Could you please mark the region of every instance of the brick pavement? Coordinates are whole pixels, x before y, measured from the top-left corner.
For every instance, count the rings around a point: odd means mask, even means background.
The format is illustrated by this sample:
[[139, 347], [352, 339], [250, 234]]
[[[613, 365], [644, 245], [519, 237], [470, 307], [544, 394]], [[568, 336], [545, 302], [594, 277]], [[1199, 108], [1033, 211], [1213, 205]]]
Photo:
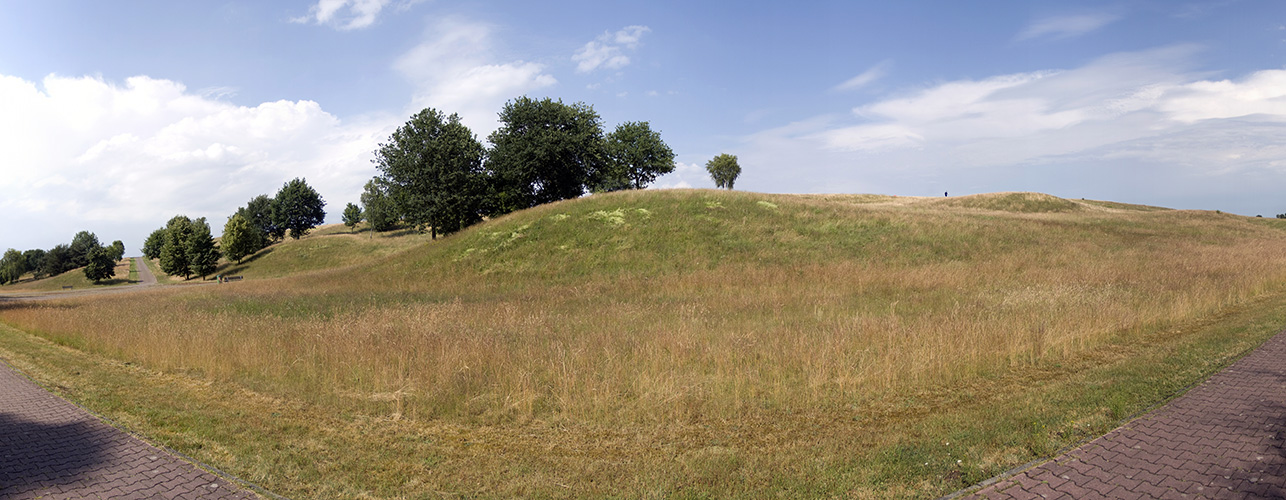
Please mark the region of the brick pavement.
[[48, 392], [0, 361], [0, 499], [227, 499], [260, 498], [254, 494], [190, 463], [146, 443], [110, 425], [79, 407]]
[[1069, 499], [1188, 499], [1203, 498], [1226, 499], [1286, 499], [1286, 350], [1286, 331], [1275, 336], [1255, 351], [1163, 407], [1055, 459], [998, 482], [973, 494], [967, 498], [1008, 499], [1064, 498]]

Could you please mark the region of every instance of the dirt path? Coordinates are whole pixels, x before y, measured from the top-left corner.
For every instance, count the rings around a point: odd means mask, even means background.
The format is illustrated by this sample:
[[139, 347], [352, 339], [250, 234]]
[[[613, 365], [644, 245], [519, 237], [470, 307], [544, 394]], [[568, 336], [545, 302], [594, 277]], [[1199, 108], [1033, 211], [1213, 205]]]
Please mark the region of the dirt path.
[[1067, 499], [1100, 498], [1112, 499], [1171, 498], [1286, 499], [1286, 332], [1279, 333], [1254, 352], [1163, 407], [1051, 461], [1002, 480], [967, 497], [995, 499]]
[[62, 499], [99, 498], [164, 499], [187, 498], [220, 499], [260, 498], [253, 493], [114, 427], [79, 407], [50, 393], [0, 361], [0, 499]]
[[155, 285], [157, 281], [156, 277], [147, 264], [144, 257], [134, 257], [133, 260], [135, 264], [140, 282], [139, 285], [144, 286]]

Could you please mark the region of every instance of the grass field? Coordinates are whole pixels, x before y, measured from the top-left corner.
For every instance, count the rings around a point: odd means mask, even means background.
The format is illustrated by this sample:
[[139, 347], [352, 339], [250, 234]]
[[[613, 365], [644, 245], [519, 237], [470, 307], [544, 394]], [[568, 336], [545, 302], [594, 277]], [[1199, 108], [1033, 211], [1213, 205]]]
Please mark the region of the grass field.
[[[279, 246], [239, 271], [248, 276], [264, 264], [263, 279], [183, 290], [164, 288], [123, 296], [3, 307], [0, 318], [14, 327], [78, 350], [61, 349], [9, 331], [0, 346], [70, 394], [119, 410], [151, 436], [288, 496], [408, 498], [447, 496], [624, 497], [926, 497], [948, 493], [1098, 432], [1199, 379], [1274, 333], [1286, 322], [1285, 221], [1014, 193], [954, 198], [765, 195], [707, 191], [656, 191], [593, 196], [512, 214], [447, 238], [379, 251], [358, 236], [321, 234]], [[105, 370], [100, 379], [128, 381], [92, 389], [65, 373], [65, 364]], [[164, 402], [155, 382], [183, 386], [199, 403]], [[329, 251], [370, 257], [323, 257]], [[129, 363], [125, 368], [85, 353]]]

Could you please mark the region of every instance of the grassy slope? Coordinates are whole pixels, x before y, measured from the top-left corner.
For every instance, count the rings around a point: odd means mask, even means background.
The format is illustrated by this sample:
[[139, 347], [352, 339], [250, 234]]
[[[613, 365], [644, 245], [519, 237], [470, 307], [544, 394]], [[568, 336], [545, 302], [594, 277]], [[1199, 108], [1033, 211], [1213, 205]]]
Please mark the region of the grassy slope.
[[[1278, 221], [1010, 193], [948, 199], [865, 196], [781, 196], [703, 191], [621, 193], [549, 205], [502, 218], [437, 242], [333, 271], [188, 291], [154, 290], [148, 300], [87, 299], [57, 308], [9, 307], [0, 318], [57, 341], [150, 367], [122, 367], [8, 332], [0, 337], [0, 348], [45, 380], [172, 446], [292, 496], [401, 497], [455, 493], [478, 496], [923, 496], [942, 494], [1101, 431], [1215, 369], [1278, 330], [1286, 317], [1281, 285], [1286, 263], [1276, 250], [1286, 238]], [[308, 266], [284, 262], [351, 263], [311, 257], [331, 235], [281, 245], [243, 271], [283, 258], [265, 277]], [[129, 319], [91, 331], [80, 326], [106, 316]], [[140, 324], [184, 324], [183, 332], [140, 328]], [[171, 402], [175, 383], [197, 403]], [[287, 248], [314, 244], [289, 260]], [[69, 376], [68, 367], [102, 376]]]
[[37, 280], [31, 279], [29, 275], [26, 281], [0, 286], [0, 294], [7, 292], [54, 291], [61, 291], [65, 286], [70, 286], [77, 290], [123, 285], [135, 283], [137, 277], [131, 276], [130, 267], [133, 261], [129, 259], [124, 259], [116, 264], [114, 276], [97, 284], [86, 278], [82, 268], [73, 269], [58, 275]]

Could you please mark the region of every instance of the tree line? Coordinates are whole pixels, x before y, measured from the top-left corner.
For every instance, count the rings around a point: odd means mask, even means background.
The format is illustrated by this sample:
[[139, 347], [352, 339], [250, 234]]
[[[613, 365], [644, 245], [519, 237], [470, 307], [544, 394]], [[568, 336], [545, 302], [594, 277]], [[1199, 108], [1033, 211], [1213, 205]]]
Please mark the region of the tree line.
[[288, 236], [298, 239], [325, 220], [325, 202], [317, 191], [307, 184], [305, 179], [297, 178], [284, 184], [275, 196], [257, 195], [227, 219], [221, 239], [216, 245], [206, 218], [191, 219], [183, 215], [177, 215], [149, 235], [144, 244], [143, 253], [148, 259], [159, 259], [162, 271], [174, 276], [200, 276], [204, 278], [215, 271], [220, 256], [239, 263], [244, 258]]
[[115, 263], [123, 258], [125, 248], [123, 242], [117, 240], [106, 246], [100, 244], [98, 237], [90, 231], [80, 231], [73, 238], [70, 244], [60, 244], [48, 250], [36, 249], [21, 251], [9, 248], [0, 260], [0, 284], [16, 283], [24, 274], [31, 273], [35, 279], [56, 276], [73, 269], [82, 268], [87, 278], [97, 283], [114, 275]]
[[624, 122], [605, 135], [600, 116], [587, 103], [568, 104], [558, 100], [521, 97], [507, 102], [499, 114], [502, 126], [487, 137], [491, 147], [485, 148], [455, 113], [448, 116], [432, 108], [423, 109], [392, 134], [387, 143], [380, 143], [373, 160], [380, 174], [371, 179], [360, 196], [361, 208], [349, 202], [344, 211], [344, 222], [351, 228], [364, 219], [374, 231], [386, 231], [405, 224], [437, 235], [450, 234], [484, 219], [545, 203], [578, 197], [588, 193], [644, 188], [658, 177], [674, 170], [674, 154], [648, 122]]

